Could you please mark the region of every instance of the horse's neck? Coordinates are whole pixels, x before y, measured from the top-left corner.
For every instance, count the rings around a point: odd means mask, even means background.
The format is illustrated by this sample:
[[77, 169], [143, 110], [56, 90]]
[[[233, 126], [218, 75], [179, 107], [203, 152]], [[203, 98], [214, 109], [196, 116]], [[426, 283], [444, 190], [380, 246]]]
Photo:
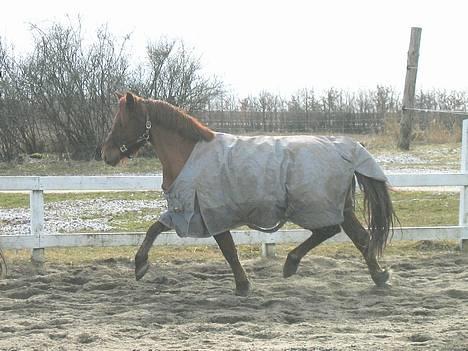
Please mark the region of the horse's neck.
[[177, 133], [163, 128], [157, 128], [153, 130], [151, 142], [162, 165], [163, 169], [163, 182], [162, 187], [165, 191], [170, 187], [184, 166], [192, 151], [196, 143], [196, 142], [183, 137]]

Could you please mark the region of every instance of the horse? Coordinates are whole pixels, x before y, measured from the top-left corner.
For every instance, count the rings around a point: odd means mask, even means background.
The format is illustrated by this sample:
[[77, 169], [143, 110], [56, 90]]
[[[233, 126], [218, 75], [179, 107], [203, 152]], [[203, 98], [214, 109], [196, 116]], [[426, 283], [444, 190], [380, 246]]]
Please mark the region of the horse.
[[[97, 152], [107, 165], [116, 166], [124, 160], [133, 157], [143, 145], [150, 142], [162, 165], [163, 180], [162, 185], [168, 204], [168, 209], [147, 231], [144, 239], [135, 256], [135, 278], [139, 281], [149, 269], [148, 254], [158, 234], [174, 228], [179, 236], [209, 237], [213, 236], [234, 275], [236, 295], [247, 296], [251, 287], [250, 280], [241, 264], [230, 230], [242, 225], [269, 232], [276, 231], [288, 220], [310, 231], [311, 236], [288, 253], [283, 268], [283, 277], [288, 278], [297, 272], [301, 259], [312, 249], [343, 229], [363, 256], [372, 279], [377, 286], [387, 285], [390, 278], [390, 271], [381, 267], [378, 260], [393, 232], [395, 215], [385, 175], [374, 159], [362, 145], [349, 138], [318, 137], [314, 136], [246, 137], [217, 133], [183, 110], [164, 101], [144, 98], [128, 92], [117, 95], [119, 105], [109, 133]], [[357, 183], [363, 194], [367, 230], [358, 220], [354, 210], [354, 196]]]

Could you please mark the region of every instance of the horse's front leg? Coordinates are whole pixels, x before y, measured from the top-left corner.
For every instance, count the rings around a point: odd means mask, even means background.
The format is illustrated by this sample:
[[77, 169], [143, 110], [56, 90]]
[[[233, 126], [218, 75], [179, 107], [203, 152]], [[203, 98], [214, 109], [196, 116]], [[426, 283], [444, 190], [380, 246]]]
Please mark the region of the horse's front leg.
[[162, 222], [157, 221], [148, 229], [145, 238], [136, 254], [135, 259], [135, 272], [136, 280], [140, 280], [146, 273], [149, 267], [148, 260], [148, 254], [157, 236], [161, 233], [170, 229], [161, 223]]
[[216, 235], [214, 237], [226, 260], [229, 264], [233, 272], [235, 280], [236, 285], [236, 289], [235, 294], [241, 296], [247, 296], [249, 292], [250, 288], [250, 283], [246, 274], [239, 260], [237, 252], [231, 233], [228, 231], [223, 233]]

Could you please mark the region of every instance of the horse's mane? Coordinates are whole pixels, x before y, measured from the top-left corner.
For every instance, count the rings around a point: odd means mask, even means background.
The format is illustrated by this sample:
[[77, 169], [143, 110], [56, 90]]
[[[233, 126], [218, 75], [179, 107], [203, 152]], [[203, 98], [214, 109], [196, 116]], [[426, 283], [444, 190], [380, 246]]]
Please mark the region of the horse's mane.
[[164, 101], [160, 100], [144, 99], [150, 119], [170, 130], [177, 131], [180, 135], [195, 141], [203, 140], [208, 141], [212, 140], [214, 137], [214, 131], [209, 128], [193, 117], [184, 111]]

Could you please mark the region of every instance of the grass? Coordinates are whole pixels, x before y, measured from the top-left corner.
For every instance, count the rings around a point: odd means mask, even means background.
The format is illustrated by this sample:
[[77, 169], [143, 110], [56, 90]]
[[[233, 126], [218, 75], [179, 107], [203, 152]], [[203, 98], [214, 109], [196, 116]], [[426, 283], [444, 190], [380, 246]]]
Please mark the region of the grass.
[[23, 193], [0, 193], [0, 208], [8, 209], [11, 208], [25, 208], [29, 207], [29, 194]]
[[155, 218], [155, 210], [151, 209], [143, 209], [136, 211], [124, 212], [113, 217], [111, 222], [113, 227], [115, 231], [124, 232], [145, 232], [154, 222], [154, 220], [147, 220], [143, 219], [146, 215], [150, 218]]
[[138, 157], [130, 160], [125, 164], [114, 167], [109, 166], [101, 161], [80, 161], [62, 160], [54, 155], [44, 155], [42, 159], [36, 159], [25, 156], [21, 162], [0, 162], [0, 176], [54, 176], [77, 175], [117, 175], [134, 174], [149, 175], [157, 173], [161, 173], [161, 164], [157, 158], [145, 157]]
[[402, 191], [392, 193], [392, 198], [395, 210], [402, 226], [408, 227], [425, 226], [458, 225], [458, 219], [459, 194], [454, 192], [412, 192]]
[[[137, 247], [124, 246], [107, 248], [95, 247], [49, 248], [45, 251], [48, 264], [63, 264], [72, 265], [87, 264], [97, 262], [115, 262], [132, 263]], [[150, 262], [163, 263], [178, 261], [190, 261], [195, 262], [208, 261], [225, 261], [218, 247], [214, 246], [155, 246], [150, 252]], [[396, 241], [389, 244], [385, 252], [386, 256], [398, 255], [411, 256], [427, 255], [438, 253], [452, 253], [459, 252], [458, 242], [452, 241], [439, 241], [435, 242], [419, 241]], [[336, 244], [324, 244], [314, 248], [311, 254], [316, 256], [341, 257], [352, 257], [361, 258], [361, 253], [350, 243], [340, 243]], [[9, 264], [23, 264], [30, 261], [31, 254], [30, 250], [5, 250], [4, 254]], [[241, 260], [260, 258], [260, 245], [240, 245], [238, 249]], [[283, 260], [289, 251], [293, 249], [295, 245], [276, 245], [277, 258]]]

